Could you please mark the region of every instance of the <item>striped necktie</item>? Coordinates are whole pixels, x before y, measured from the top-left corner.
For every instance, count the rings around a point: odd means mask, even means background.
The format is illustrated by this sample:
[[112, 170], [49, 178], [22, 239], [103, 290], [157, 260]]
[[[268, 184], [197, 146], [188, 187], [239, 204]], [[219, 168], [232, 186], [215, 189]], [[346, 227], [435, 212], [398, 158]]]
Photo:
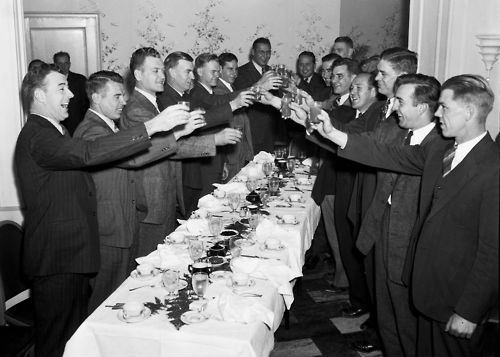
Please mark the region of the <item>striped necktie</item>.
[[457, 144], [456, 142], [455, 144], [446, 151], [443, 160], [443, 177], [445, 177], [452, 169], [452, 163], [456, 152]]
[[411, 130], [409, 130], [404, 140], [404, 144], [405, 146], [410, 145], [411, 145], [411, 139], [413, 135], [413, 131]]

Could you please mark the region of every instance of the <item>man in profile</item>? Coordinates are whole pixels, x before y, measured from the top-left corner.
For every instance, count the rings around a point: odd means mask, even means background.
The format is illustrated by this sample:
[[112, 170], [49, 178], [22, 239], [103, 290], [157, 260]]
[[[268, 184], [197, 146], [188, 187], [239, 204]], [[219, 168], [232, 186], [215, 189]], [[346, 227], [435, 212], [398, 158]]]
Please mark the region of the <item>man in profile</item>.
[[86, 82], [86, 77], [80, 74], [70, 71], [71, 66], [71, 62], [69, 53], [60, 51], [54, 54], [53, 59], [54, 63], [67, 78], [69, 89], [74, 95], [70, 101], [68, 111], [70, 116], [64, 121], [64, 125], [72, 136], [78, 125], [82, 120], [89, 106], [89, 101], [86, 92], [85, 84]]
[[352, 58], [354, 45], [352, 40], [350, 37], [346, 36], [340, 36], [335, 39], [332, 49], [331, 53], [335, 53], [344, 58]]
[[14, 162], [24, 209], [23, 271], [32, 279], [32, 290], [35, 314], [35, 343], [37, 356], [61, 356], [66, 342], [87, 316], [90, 277], [98, 271], [100, 263], [98, 225], [96, 215], [95, 189], [90, 175], [80, 169], [122, 159], [147, 149], [151, 146], [150, 137], [158, 132], [171, 130], [174, 126], [187, 124], [191, 116], [184, 109], [179, 107], [164, 111], [145, 123], [109, 136], [90, 141], [72, 139], [61, 124], [68, 116], [68, 104], [73, 95], [69, 89], [66, 77], [53, 66], [43, 64], [38, 71], [28, 72], [23, 80], [21, 94], [25, 110], [30, 113], [16, 143]]

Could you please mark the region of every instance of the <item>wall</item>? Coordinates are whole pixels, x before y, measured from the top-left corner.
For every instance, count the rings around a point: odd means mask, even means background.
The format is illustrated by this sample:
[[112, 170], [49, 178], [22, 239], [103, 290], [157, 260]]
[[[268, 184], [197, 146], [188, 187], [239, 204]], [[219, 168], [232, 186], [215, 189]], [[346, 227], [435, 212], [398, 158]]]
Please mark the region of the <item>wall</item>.
[[[469, 73], [478, 74], [486, 77], [487, 73], [478, 51], [476, 35], [487, 33], [500, 34], [500, 23], [497, 18], [500, 13], [500, 1], [496, 0], [412, 0], [410, 11], [409, 47], [419, 53], [419, 71], [434, 76], [441, 81], [455, 75]], [[496, 136], [499, 131], [500, 119], [500, 62], [497, 62], [490, 74], [490, 84], [496, 98], [494, 109], [488, 118], [486, 126], [492, 136]]]
[[204, 52], [213, 52], [218, 53], [228, 50], [236, 54], [242, 64], [246, 62], [250, 46], [254, 39], [260, 36], [270, 37], [273, 49], [273, 56], [270, 63], [284, 63], [289, 66], [294, 66], [297, 55], [304, 50], [311, 50], [319, 56], [326, 54], [339, 32], [340, 0], [316, 0], [312, 1], [292, 0], [254, 0], [250, 1], [236, 0], [75, 0], [24, 0], [25, 12], [87, 12], [100, 14], [102, 45], [103, 69], [112, 69], [123, 73], [128, 63], [132, 51], [139, 46], [153, 46], [164, 55], [173, 50], [182, 50], [195, 55]]

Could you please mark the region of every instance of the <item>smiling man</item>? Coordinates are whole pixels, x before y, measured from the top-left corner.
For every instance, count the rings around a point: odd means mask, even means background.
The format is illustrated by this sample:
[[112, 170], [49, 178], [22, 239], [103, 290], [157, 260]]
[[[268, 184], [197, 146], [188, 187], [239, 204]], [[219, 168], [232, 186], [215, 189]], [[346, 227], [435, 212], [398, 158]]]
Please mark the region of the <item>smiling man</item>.
[[297, 61], [297, 65], [298, 73], [300, 77], [300, 83], [298, 84], [298, 88], [303, 90], [310, 94], [314, 99], [318, 101], [322, 101], [328, 99], [329, 90], [325, 91], [326, 85], [321, 75], [315, 72], [316, 62], [315, 56], [312, 52], [304, 51], [299, 56]]

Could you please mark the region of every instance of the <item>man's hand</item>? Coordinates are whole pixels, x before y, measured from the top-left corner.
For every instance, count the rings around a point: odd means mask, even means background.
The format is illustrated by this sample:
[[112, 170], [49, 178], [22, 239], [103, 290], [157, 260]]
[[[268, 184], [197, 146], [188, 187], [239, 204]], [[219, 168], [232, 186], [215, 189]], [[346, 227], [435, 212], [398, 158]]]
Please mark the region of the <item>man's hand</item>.
[[168, 107], [155, 117], [145, 123], [146, 130], [149, 136], [162, 131], [168, 131], [180, 125], [188, 123], [191, 114], [187, 111], [187, 107], [183, 105], [177, 104]]
[[189, 112], [190, 116], [187, 123], [183, 127], [179, 127], [178, 129], [174, 131], [174, 135], [175, 139], [179, 139], [181, 137], [191, 134], [193, 131], [206, 125], [206, 122], [203, 115], [206, 112], [203, 110], [196, 110]]
[[454, 313], [449, 319], [445, 327], [445, 331], [454, 336], [461, 338], [465, 338], [470, 339], [476, 328], [477, 324], [469, 321], [458, 315], [458, 314]]
[[328, 114], [323, 110], [320, 113], [317, 118], [320, 120], [320, 124], [313, 124], [311, 127], [312, 129], [317, 130], [320, 135], [338, 145], [342, 150], [346, 146], [348, 138], [347, 134], [336, 129], [332, 125]]
[[231, 128], [225, 128], [215, 134], [215, 142], [216, 146], [223, 146], [229, 144], [235, 144], [239, 142], [240, 142], [242, 134], [239, 130]]
[[263, 91], [261, 92], [260, 103], [267, 105], [270, 105], [279, 110], [281, 107], [281, 99], [275, 96], [271, 93], [268, 91]]
[[292, 110], [292, 112], [291, 119], [298, 124], [303, 125], [301, 126], [306, 126], [306, 119], [307, 121], [308, 114], [305, 109], [294, 102], [291, 102], [289, 105]]
[[244, 90], [239, 93], [231, 102], [230, 100], [230, 104], [232, 111], [234, 111], [242, 107], [246, 107], [252, 104], [255, 100], [255, 96], [253, 92], [249, 90]]
[[256, 84], [255, 82], [255, 86], [258, 86], [267, 91], [279, 89], [282, 84], [282, 80], [281, 79], [275, 72], [271, 71], [266, 71], [262, 76]]

